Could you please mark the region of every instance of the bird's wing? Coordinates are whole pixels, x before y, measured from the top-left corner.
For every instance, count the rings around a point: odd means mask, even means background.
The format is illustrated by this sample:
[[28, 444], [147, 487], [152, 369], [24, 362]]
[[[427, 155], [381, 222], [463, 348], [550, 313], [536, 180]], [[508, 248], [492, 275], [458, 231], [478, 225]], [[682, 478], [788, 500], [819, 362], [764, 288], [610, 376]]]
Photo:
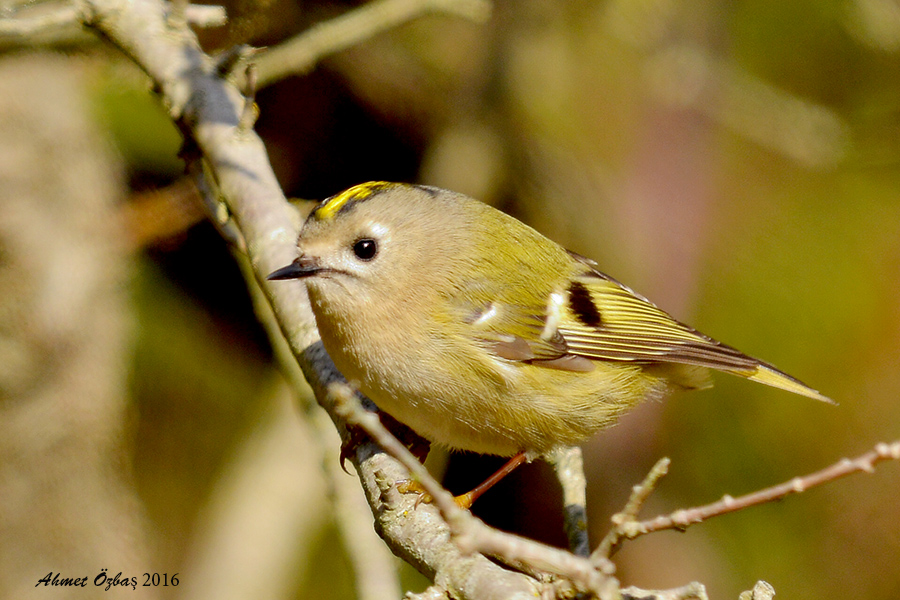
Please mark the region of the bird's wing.
[[825, 396], [772, 366], [717, 341], [678, 321], [633, 290], [597, 270], [593, 261], [572, 254], [586, 267], [559, 289], [536, 290], [523, 302], [521, 295], [513, 298], [496, 289], [495, 299], [467, 305], [466, 319], [489, 350], [498, 356], [509, 360], [527, 362], [540, 366], [575, 371], [591, 371], [593, 361], [629, 362], [639, 364], [669, 363], [691, 365], [724, 371], [795, 393], [830, 402]]
[[539, 301], [530, 302], [526, 299], [499, 298], [494, 300], [467, 304], [461, 318], [471, 327], [475, 337], [485, 344], [486, 348], [494, 354], [506, 359], [516, 361], [552, 360], [568, 355], [568, 349], [560, 331], [554, 326], [548, 327], [546, 315], [547, 304]]
[[637, 293], [602, 273], [592, 270], [574, 279], [568, 290], [568, 306], [571, 317], [563, 320], [558, 329], [570, 353], [593, 359], [638, 362], [675, 362], [749, 374], [759, 366], [758, 361], [681, 323]]
[[641, 363], [679, 363], [721, 370], [795, 393], [830, 402], [825, 396], [772, 366], [713, 339], [678, 321], [643, 297], [617, 281], [595, 269], [593, 263], [576, 255], [575, 258], [586, 264], [589, 268], [573, 279], [568, 291], [568, 306], [571, 318], [562, 319], [559, 330], [569, 353], [595, 360], [625, 361]]

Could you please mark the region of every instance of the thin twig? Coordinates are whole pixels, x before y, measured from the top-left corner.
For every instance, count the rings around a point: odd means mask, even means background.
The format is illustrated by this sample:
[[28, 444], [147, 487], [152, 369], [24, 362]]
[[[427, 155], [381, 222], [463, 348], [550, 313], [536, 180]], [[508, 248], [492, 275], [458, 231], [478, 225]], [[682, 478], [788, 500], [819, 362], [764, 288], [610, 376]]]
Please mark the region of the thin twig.
[[671, 459], [664, 457], [656, 463], [641, 483], [633, 487], [628, 501], [622, 511], [611, 518], [614, 526], [606, 535], [590, 558], [597, 565], [604, 564], [617, 550], [625, 537], [623, 529], [627, 523], [635, 522], [643, 505], [657, 486], [660, 479], [667, 474]]
[[333, 19], [320, 23], [278, 46], [260, 53], [257, 60], [259, 71], [259, 87], [262, 88], [288, 76], [303, 74], [311, 70], [316, 63], [324, 57], [350, 47], [370, 38], [377, 34], [428, 13], [441, 12], [457, 15], [479, 22], [486, 20], [490, 14], [491, 7], [488, 0], [374, 0], [368, 4]]
[[853, 459], [845, 458], [821, 470], [802, 477], [796, 477], [784, 483], [735, 498], [727, 495], [718, 501], [707, 505], [686, 509], [677, 510], [670, 514], [639, 522], [633, 518], [615, 526], [621, 530], [621, 537], [632, 539], [653, 532], [669, 529], [683, 530], [692, 525], [713, 517], [730, 513], [753, 506], [781, 499], [792, 494], [796, 494], [855, 473], [872, 473], [876, 464], [890, 460], [900, 460], [900, 440], [889, 443], [878, 443], [873, 450]]

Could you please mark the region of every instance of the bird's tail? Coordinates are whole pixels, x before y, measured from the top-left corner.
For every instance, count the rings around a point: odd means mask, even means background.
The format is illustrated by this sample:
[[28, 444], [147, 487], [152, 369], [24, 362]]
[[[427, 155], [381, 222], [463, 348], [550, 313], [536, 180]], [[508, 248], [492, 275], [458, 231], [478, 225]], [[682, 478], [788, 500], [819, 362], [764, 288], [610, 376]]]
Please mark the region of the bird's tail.
[[798, 380], [788, 375], [769, 365], [763, 363], [759, 365], [754, 373], [748, 374], [745, 372], [737, 372], [735, 373], [754, 381], [831, 404], [837, 404], [833, 400], [825, 396]]

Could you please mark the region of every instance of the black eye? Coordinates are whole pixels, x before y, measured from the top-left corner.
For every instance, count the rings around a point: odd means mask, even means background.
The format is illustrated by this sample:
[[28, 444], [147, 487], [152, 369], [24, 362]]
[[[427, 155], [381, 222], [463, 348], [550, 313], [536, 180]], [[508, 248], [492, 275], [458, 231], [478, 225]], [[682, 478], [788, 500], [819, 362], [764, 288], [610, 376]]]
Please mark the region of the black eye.
[[364, 261], [368, 261], [374, 258], [378, 252], [378, 248], [375, 240], [368, 238], [357, 240], [353, 247], [353, 251], [356, 257]]

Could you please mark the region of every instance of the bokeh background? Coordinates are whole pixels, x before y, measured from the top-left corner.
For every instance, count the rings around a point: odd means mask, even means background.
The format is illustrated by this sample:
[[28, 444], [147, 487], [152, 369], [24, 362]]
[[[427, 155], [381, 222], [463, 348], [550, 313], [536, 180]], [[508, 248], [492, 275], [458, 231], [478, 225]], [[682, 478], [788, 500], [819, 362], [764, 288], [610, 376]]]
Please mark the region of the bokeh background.
[[[610, 516], [660, 456], [672, 457], [672, 468], [644, 511], [646, 517], [775, 484], [900, 437], [900, 5], [892, 0], [693, 1], [653, 0], [498, 0], [484, 24], [440, 14], [417, 19], [324, 60], [312, 71], [260, 90], [258, 129], [287, 195], [316, 200], [370, 179], [419, 182], [466, 192], [522, 219], [702, 331], [797, 376], [839, 402], [835, 408], [721, 374], [714, 388], [641, 407], [585, 445], [591, 532], [596, 544]], [[242, 573], [245, 598], [353, 598], [353, 577], [334, 522], [319, 440], [306, 424], [308, 400], [287, 395], [234, 257], [204, 215], [177, 155], [181, 139], [150, 91], [146, 78], [117, 53], [95, 43], [74, 41], [50, 47], [3, 46], [0, 67], [6, 117], [0, 116], [0, 290], [0, 405], [4, 442], [0, 442], [0, 568], [25, 584], [0, 583], [1, 597], [85, 597], [89, 592], [29, 587], [50, 570], [181, 572], [182, 586], [151, 591], [162, 596], [203, 596], [199, 564], [215, 565], [206, 582]], [[713, 598], [734, 598], [760, 578], [771, 582], [781, 598], [900, 598], [900, 467], [889, 463], [878, 471], [675, 533], [666, 531], [625, 545], [617, 557], [622, 581], [648, 589], [702, 581]], [[500, 527], [564, 546], [557, 486], [547, 466], [532, 463], [479, 501], [474, 512]], [[201, 34], [209, 52], [244, 43], [268, 47], [360, 4], [278, 0], [229, 3], [230, 24]], [[458, 494], [500, 465], [493, 457], [433, 454], [428, 465]], [[403, 584], [418, 592], [427, 582], [403, 566]], [[103, 421], [102, 433], [85, 440], [78, 432]], [[91, 541], [73, 549], [66, 539], [82, 534]], [[47, 401], [40, 390], [57, 385]]]

